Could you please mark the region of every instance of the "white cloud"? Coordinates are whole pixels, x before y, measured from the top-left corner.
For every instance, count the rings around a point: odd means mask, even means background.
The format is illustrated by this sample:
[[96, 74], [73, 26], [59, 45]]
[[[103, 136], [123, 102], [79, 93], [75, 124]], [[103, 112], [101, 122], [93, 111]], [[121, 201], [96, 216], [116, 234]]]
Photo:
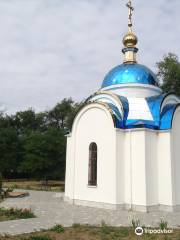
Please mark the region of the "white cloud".
[[[122, 37], [127, 29], [127, 10], [125, 7], [126, 0], [80, 0], [76, 1], [70, 0], [0, 0], [0, 103], [4, 104], [8, 111], [22, 110], [31, 107], [35, 108], [37, 111], [44, 110], [53, 106], [64, 97], [72, 97], [76, 100], [81, 100], [87, 97], [99, 88], [103, 80], [105, 74], [115, 65], [121, 64], [122, 60], [121, 47], [122, 49]], [[133, 0], [136, 10], [134, 14], [134, 27], [139, 39], [139, 62], [146, 65], [155, 70], [155, 62], [161, 59], [163, 55], [169, 52], [173, 52], [180, 55], [179, 42], [180, 25], [178, 24], [179, 16], [180, 2], [176, 0], [170, 2], [166, 0], [147, 1]]]

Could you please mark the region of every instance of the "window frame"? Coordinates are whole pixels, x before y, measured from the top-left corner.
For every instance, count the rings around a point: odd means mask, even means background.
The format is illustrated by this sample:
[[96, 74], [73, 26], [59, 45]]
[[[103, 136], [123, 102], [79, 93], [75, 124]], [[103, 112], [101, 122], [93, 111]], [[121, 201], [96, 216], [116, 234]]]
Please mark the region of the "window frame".
[[97, 164], [98, 152], [98, 148], [96, 143], [95, 142], [91, 142], [89, 145], [89, 154], [88, 171], [88, 186], [91, 187], [97, 187]]

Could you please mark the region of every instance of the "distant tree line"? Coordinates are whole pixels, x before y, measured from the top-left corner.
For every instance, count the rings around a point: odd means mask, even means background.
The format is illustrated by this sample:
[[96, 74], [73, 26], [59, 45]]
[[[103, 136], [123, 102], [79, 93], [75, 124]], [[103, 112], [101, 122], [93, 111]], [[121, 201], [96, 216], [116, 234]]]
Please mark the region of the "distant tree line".
[[65, 163], [66, 141], [65, 135], [71, 130], [73, 120], [79, 108], [81, 107], [82, 103], [79, 104], [72, 101], [72, 99], [64, 99], [51, 110], [49, 111], [37, 113], [32, 109], [18, 112], [13, 115], [9, 115], [2, 113], [0, 115], [0, 171], [4, 178], [26, 178], [49, 179], [64, 179], [65, 169]]
[[[63, 100], [52, 109], [48, 111], [37, 113], [32, 109], [18, 112], [13, 115], [8, 115], [4, 113], [0, 113], [0, 172], [4, 178], [25, 178], [50, 179], [64, 179], [65, 171], [66, 138], [65, 136], [71, 129], [74, 117], [78, 111], [83, 105], [85, 103], [75, 103], [71, 98]], [[157, 75], [161, 83], [162, 90], [163, 89], [165, 93], [171, 91], [180, 96], [180, 63], [176, 55], [171, 53], [164, 57], [163, 60], [157, 63], [158, 70]]]
[[169, 54], [164, 56], [163, 60], [162, 60], [156, 64], [157, 68], [158, 68], [158, 72], [157, 74], [161, 83], [161, 86], [164, 92], [173, 92], [178, 96], [180, 96], [180, 63], [177, 55], [170, 53]]

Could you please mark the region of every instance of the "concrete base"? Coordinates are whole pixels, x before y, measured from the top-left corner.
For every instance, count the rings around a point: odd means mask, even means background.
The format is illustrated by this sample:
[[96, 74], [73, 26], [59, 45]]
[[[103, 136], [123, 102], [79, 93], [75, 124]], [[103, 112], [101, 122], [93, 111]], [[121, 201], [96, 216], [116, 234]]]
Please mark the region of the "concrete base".
[[82, 206], [92, 207], [96, 208], [114, 210], [125, 210], [137, 212], [142, 212], [146, 213], [151, 212], [158, 212], [156, 211], [165, 212], [180, 212], [180, 205], [173, 206], [161, 205], [146, 206], [140, 205], [121, 204], [114, 204], [99, 202], [90, 201], [74, 199], [71, 199], [67, 197], [64, 197], [64, 201], [70, 204], [72, 204]]

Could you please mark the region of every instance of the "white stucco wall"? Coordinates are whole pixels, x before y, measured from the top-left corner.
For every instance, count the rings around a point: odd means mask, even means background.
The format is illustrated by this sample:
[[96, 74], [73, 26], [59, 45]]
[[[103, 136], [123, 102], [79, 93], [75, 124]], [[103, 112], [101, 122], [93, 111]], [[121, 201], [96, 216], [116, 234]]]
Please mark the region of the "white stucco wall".
[[118, 130], [117, 128], [116, 133], [116, 183], [117, 181], [116, 188], [116, 204], [120, 204], [121, 205], [125, 203], [125, 167], [125, 163], [124, 159], [125, 155], [125, 145], [124, 147], [125, 140], [124, 142], [125, 132], [121, 130]]
[[172, 148], [172, 152], [173, 164], [172, 172], [174, 177], [173, 179], [174, 195], [173, 194], [174, 205], [180, 205], [180, 107], [178, 107], [174, 115], [172, 129], [171, 135], [171, 139], [172, 145], [171, 143]]
[[147, 196], [146, 202], [147, 206], [151, 206], [158, 205], [158, 168], [157, 149], [157, 145], [158, 137], [159, 133], [157, 131], [153, 131], [149, 130], [150, 131], [146, 131], [145, 136], [145, 147], [146, 169], [146, 198]]
[[138, 206], [158, 206], [159, 204], [168, 206], [172, 206], [173, 203], [172, 198], [173, 191], [172, 174], [172, 168], [171, 163], [172, 159], [171, 154], [171, 144], [170, 131], [166, 131], [162, 132], [158, 131], [143, 129], [135, 129], [131, 130], [126, 130], [123, 136], [124, 140], [123, 149], [124, 147], [123, 156], [123, 163], [121, 163], [124, 168], [124, 175], [123, 173], [124, 181], [124, 193], [123, 191], [124, 199], [124, 204], [129, 205], [129, 209], [135, 205]]
[[157, 154], [158, 164], [158, 184], [159, 204], [168, 206], [172, 206], [173, 204], [172, 191], [173, 182], [172, 184], [172, 165], [171, 146], [171, 138], [170, 131], [163, 131], [165, 132], [160, 132], [158, 135], [157, 150], [158, 150]]
[[131, 134], [130, 144], [131, 146], [131, 157], [132, 173], [131, 171], [132, 177], [132, 204], [135, 205], [139, 205], [146, 206], [146, 174], [145, 176], [146, 171], [145, 152], [145, 131], [132, 131]]
[[132, 187], [131, 189], [132, 176], [131, 171], [132, 173], [131, 164], [131, 147], [130, 143], [131, 133], [130, 131], [126, 131], [124, 134], [124, 167], [124, 184], [125, 182], [124, 191], [124, 203], [128, 205], [131, 205], [132, 201]]
[[[180, 131], [179, 125], [180, 121], [180, 108], [176, 111], [173, 122], [173, 127], [172, 131], [157, 131], [145, 129], [136, 129], [124, 130], [116, 129], [111, 115], [104, 105], [96, 103], [91, 103], [83, 108], [79, 113], [74, 122], [73, 127], [72, 134], [67, 137], [66, 177], [66, 181], [65, 196], [76, 201], [86, 201], [88, 206], [90, 202], [110, 204], [125, 205], [130, 209], [134, 206], [156, 206], [160, 205], [167, 206], [180, 205], [180, 179], [179, 175], [180, 169], [179, 153]], [[97, 172], [97, 187], [92, 187], [88, 186], [88, 174], [89, 146], [91, 142], [96, 142], [98, 149]]]
[[129, 206], [129, 208], [133, 207], [134, 205], [139, 206], [151, 206], [158, 205], [158, 171], [157, 150], [158, 132], [144, 129], [132, 129], [124, 131], [123, 136], [121, 131], [119, 131], [123, 137], [122, 145], [124, 150], [121, 158], [123, 158], [122, 165], [124, 168], [124, 173], [122, 173], [124, 186], [124, 193], [123, 191], [124, 199], [124, 203]]
[[[74, 152], [67, 155], [68, 161], [67, 168], [74, 163], [74, 174], [71, 167], [70, 171], [67, 170], [67, 178], [70, 180], [66, 180], [67, 183], [73, 180], [73, 187], [71, 183], [67, 187], [67, 191], [65, 192], [65, 196], [70, 196], [70, 192], [74, 191], [73, 192], [73, 199], [78, 200], [91, 201], [98, 202], [116, 204], [116, 130], [114, 126], [113, 120], [109, 111], [103, 106], [99, 104], [93, 103], [83, 108], [83, 109], [78, 115], [75, 121], [73, 126], [72, 137], [72, 141], [69, 146], [73, 146]], [[97, 187], [92, 187], [88, 186], [88, 173], [89, 151], [89, 146], [91, 142], [96, 142], [98, 149], [97, 172]], [[72, 173], [73, 177], [69, 177]], [[69, 153], [70, 151], [68, 146]]]
[[65, 191], [66, 197], [70, 197], [68, 198], [73, 199], [73, 191], [74, 175], [74, 163], [73, 154], [74, 148], [73, 150], [72, 138], [70, 134], [68, 137], [67, 135], [67, 139], [66, 156], [66, 166], [65, 183]]

